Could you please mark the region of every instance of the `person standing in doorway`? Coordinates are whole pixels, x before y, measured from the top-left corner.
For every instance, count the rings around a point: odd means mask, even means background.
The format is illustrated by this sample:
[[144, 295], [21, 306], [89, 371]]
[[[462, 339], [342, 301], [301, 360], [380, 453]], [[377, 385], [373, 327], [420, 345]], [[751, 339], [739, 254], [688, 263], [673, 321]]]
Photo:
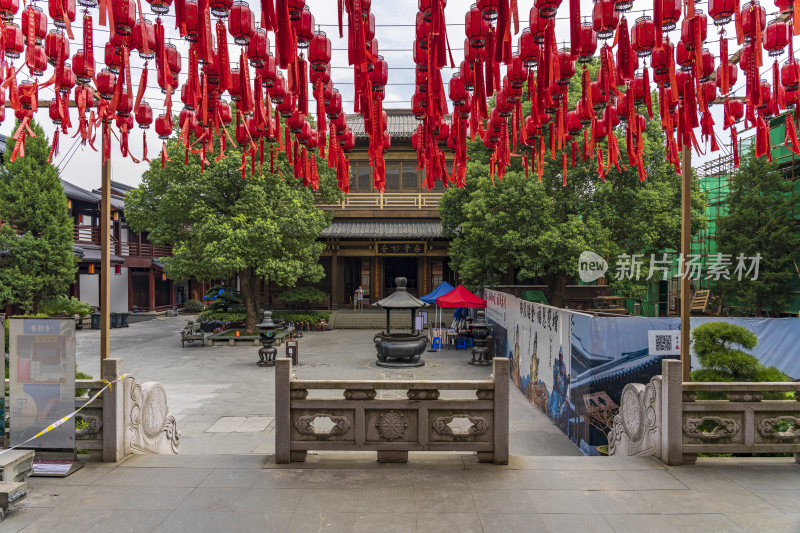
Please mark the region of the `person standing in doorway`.
[[364, 291], [361, 285], [356, 291], [357, 303], [357, 307], [359, 311], [363, 311], [363, 305]]

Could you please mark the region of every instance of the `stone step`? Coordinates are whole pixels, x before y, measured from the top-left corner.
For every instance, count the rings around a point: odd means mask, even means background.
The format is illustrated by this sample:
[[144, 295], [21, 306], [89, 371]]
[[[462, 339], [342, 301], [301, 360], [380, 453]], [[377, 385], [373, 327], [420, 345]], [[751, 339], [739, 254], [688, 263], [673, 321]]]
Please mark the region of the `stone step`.
[[0, 521], [9, 510], [12, 504], [26, 498], [28, 490], [26, 481], [18, 482], [8, 482], [4, 481], [0, 483]]
[[34, 450], [14, 449], [0, 454], [0, 481], [6, 482], [23, 481], [32, 473], [32, 465], [34, 457]]

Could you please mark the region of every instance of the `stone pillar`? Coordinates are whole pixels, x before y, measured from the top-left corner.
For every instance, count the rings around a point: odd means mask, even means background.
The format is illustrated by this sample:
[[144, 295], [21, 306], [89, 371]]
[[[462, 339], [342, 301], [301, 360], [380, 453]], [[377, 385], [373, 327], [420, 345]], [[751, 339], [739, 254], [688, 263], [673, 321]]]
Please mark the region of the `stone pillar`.
[[132, 269], [129, 266], [126, 270], [128, 290], [128, 305], [129, 311], [132, 311], [135, 303], [134, 296], [133, 281], [132, 277], [133, 273]]
[[683, 400], [682, 377], [682, 366], [680, 360], [664, 359], [662, 363], [662, 399], [661, 403], [662, 413], [662, 433], [661, 460], [670, 465], [680, 465], [686, 462], [682, 450], [682, 404]]
[[290, 448], [291, 432], [290, 401], [290, 386], [292, 367], [292, 362], [290, 358], [281, 357], [276, 359], [275, 372], [275, 462], [281, 464], [291, 462], [291, 452]]
[[155, 267], [151, 266], [149, 270], [148, 285], [148, 305], [150, 311], [155, 311]]
[[[124, 458], [124, 425], [123, 408], [124, 404], [123, 397], [123, 383], [120, 381], [110, 386], [102, 395], [103, 407], [102, 415], [103, 457], [103, 462], [118, 462]], [[101, 378], [111, 383], [122, 375], [122, 366], [123, 360], [119, 358], [108, 358], [101, 361]]]
[[509, 380], [510, 362], [508, 358], [494, 358], [492, 375], [494, 383], [494, 449], [493, 460], [494, 464], [508, 464], [509, 446]]
[[330, 244], [331, 252], [331, 268], [330, 272], [331, 282], [331, 289], [330, 302], [331, 308], [338, 308], [338, 305], [343, 303], [341, 298], [342, 286], [342, 281], [339, 266], [338, 249], [337, 251], [338, 245], [332, 243]]

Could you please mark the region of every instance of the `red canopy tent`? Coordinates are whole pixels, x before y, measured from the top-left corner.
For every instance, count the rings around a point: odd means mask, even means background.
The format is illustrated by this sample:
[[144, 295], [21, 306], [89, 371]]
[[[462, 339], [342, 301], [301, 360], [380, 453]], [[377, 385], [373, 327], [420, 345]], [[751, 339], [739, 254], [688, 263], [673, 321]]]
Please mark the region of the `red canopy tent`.
[[459, 285], [453, 290], [447, 294], [438, 298], [436, 302], [439, 307], [446, 308], [468, 307], [469, 308], [486, 308], [486, 300], [479, 297], [468, 290], [463, 285]]

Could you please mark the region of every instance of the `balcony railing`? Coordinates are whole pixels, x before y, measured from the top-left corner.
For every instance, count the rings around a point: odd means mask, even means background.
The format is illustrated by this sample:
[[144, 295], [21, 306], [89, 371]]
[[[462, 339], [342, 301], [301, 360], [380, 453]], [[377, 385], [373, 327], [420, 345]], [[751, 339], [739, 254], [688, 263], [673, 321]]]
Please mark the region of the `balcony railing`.
[[83, 243], [100, 244], [100, 227], [89, 225], [74, 225], [73, 230], [73, 240], [77, 243]]
[[[171, 256], [172, 252], [172, 246], [156, 246], [149, 243], [125, 242], [120, 242], [112, 237], [111, 240], [112, 253], [118, 256], [125, 257], [150, 257], [154, 258]], [[100, 228], [96, 226], [86, 225], [75, 225], [73, 228], [73, 239], [76, 244], [89, 244], [100, 245]]]
[[349, 193], [341, 202], [330, 204], [320, 204], [320, 207], [338, 209], [375, 209], [398, 208], [427, 209], [436, 209], [443, 193], [432, 192], [430, 193]]

